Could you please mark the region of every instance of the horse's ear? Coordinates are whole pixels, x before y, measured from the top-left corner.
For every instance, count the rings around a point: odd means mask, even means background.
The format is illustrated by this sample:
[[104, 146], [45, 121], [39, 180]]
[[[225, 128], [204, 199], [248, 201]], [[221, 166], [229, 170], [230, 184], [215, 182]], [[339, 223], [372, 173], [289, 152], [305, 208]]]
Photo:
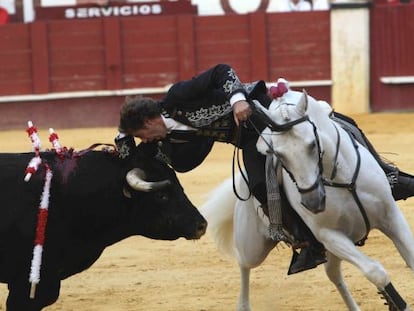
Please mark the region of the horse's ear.
[[299, 102], [296, 107], [297, 107], [298, 112], [302, 114], [302, 115], [306, 113], [307, 108], [308, 104], [308, 97], [307, 93], [303, 88], [303, 93]]

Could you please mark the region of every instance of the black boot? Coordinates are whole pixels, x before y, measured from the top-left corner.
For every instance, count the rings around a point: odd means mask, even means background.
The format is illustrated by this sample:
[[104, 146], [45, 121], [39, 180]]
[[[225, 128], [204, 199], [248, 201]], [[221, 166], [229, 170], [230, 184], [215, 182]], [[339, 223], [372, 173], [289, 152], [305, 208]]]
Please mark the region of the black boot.
[[324, 248], [320, 248], [319, 246], [310, 246], [301, 249], [300, 253], [293, 249], [293, 253], [292, 258], [289, 269], [287, 274], [289, 275], [311, 269], [315, 268], [319, 265], [324, 263], [327, 261]]
[[409, 197], [414, 196], [414, 176], [401, 171], [394, 165], [383, 159], [379, 155], [376, 151], [373, 146], [368, 140], [362, 132], [361, 133], [366, 145], [373, 156], [384, 171], [387, 177], [390, 184], [393, 196], [396, 201], [401, 199], [405, 200]]
[[[281, 195], [284, 203], [283, 207], [284, 209], [282, 213], [284, 228], [299, 242], [292, 246], [293, 254], [289, 269], [288, 270], [288, 275], [314, 268], [319, 265], [326, 262], [325, 248], [315, 237], [308, 227], [296, 212], [290, 205], [286, 198], [284, 193], [282, 191]], [[300, 254], [295, 250], [301, 248]]]
[[[393, 183], [390, 182], [392, 188], [392, 192], [393, 196], [396, 201], [399, 200], [403, 199], [404, 200], [412, 196], [414, 196], [414, 176], [408, 174], [397, 170], [396, 171], [391, 173], [392, 175], [392, 180], [395, 182]], [[390, 174], [387, 174], [387, 175], [390, 181]]]

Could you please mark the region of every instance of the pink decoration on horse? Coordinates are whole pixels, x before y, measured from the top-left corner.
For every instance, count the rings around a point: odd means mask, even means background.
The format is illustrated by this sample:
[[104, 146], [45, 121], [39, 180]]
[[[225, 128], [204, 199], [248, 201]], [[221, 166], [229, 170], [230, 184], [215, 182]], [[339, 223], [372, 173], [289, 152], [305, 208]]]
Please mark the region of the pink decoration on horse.
[[269, 89], [269, 94], [271, 98], [276, 99], [281, 97], [286, 93], [289, 91], [289, 86], [288, 82], [284, 79], [283, 78], [279, 78], [275, 86], [271, 86]]

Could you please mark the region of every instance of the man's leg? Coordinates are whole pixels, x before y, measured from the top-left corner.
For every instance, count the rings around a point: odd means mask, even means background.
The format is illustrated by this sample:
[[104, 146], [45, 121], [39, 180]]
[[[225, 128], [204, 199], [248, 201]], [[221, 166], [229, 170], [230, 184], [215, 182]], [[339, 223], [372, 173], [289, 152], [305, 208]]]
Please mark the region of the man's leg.
[[387, 163], [381, 158], [377, 152], [374, 147], [364, 134], [361, 129], [359, 129], [356, 123], [353, 119], [339, 113], [335, 112], [333, 118], [348, 132], [354, 136], [356, 140], [367, 148], [377, 161], [386, 174], [390, 183], [391, 188], [393, 196], [395, 200], [406, 199], [409, 197], [414, 196], [414, 176], [407, 173], [401, 171], [396, 167]]
[[[291, 233], [297, 241], [293, 247], [301, 248], [299, 255], [294, 248], [290, 267], [287, 274], [292, 274], [314, 268], [320, 264], [326, 262], [325, 249], [323, 245], [315, 238], [313, 234], [297, 213], [293, 209], [289, 204], [282, 190], [281, 193], [283, 203], [282, 218], [285, 229]], [[266, 186], [265, 165], [266, 157], [257, 151], [255, 142], [250, 144], [246, 144], [243, 149], [243, 159], [246, 169], [249, 181], [250, 190], [255, 197], [260, 203], [265, 212], [268, 216], [267, 205], [267, 193]]]
[[[283, 203], [283, 223], [285, 228], [294, 236], [297, 241], [292, 247], [293, 251], [293, 255], [288, 272], [288, 275], [296, 273], [317, 267], [318, 265], [326, 262], [326, 251], [324, 246], [315, 237], [309, 228], [291, 206], [288, 201], [284, 192], [281, 192], [281, 195]], [[301, 248], [300, 253], [297, 253], [296, 249]]]

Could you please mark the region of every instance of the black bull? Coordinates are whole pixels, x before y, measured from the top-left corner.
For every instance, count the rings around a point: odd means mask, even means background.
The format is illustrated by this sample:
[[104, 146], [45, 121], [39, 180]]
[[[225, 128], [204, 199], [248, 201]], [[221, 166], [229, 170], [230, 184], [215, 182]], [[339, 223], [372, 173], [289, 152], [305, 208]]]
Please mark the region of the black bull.
[[[107, 246], [133, 235], [140, 235], [154, 239], [173, 240], [182, 237], [189, 239], [199, 239], [205, 232], [207, 223], [185, 194], [173, 170], [157, 160], [137, 154], [134, 162], [127, 165], [115, 155], [103, 151], [91, 151], [84, 154], [66, 153], [64, 157], [59, 157], [53, 152], [41, 152], [41, 159], [51, 167], [53, 174], [51, 185], [49, 209], [39, 282], [33, 299], [29, 297], [30, 289], [29, 276], [33, 251], [38, 211], [45, 178], [45, 167], [41, 166], [28, 183], [24, 181], [25, 169], [34, 153], [16, 154], [0, 154], [0, 190], [1, 196], [0, 219], [0, 281], [8, 284], [9, 292], [7, 303], [7, 311], [40, 310], [58, 299], [61, 280], [87, 269], [96, 261]], [[133, 167], [142, 169], [133, 171], [127, 182], [126, 175]], [[138, 191], [134, 188], [143, 186], [147, 191]]]

